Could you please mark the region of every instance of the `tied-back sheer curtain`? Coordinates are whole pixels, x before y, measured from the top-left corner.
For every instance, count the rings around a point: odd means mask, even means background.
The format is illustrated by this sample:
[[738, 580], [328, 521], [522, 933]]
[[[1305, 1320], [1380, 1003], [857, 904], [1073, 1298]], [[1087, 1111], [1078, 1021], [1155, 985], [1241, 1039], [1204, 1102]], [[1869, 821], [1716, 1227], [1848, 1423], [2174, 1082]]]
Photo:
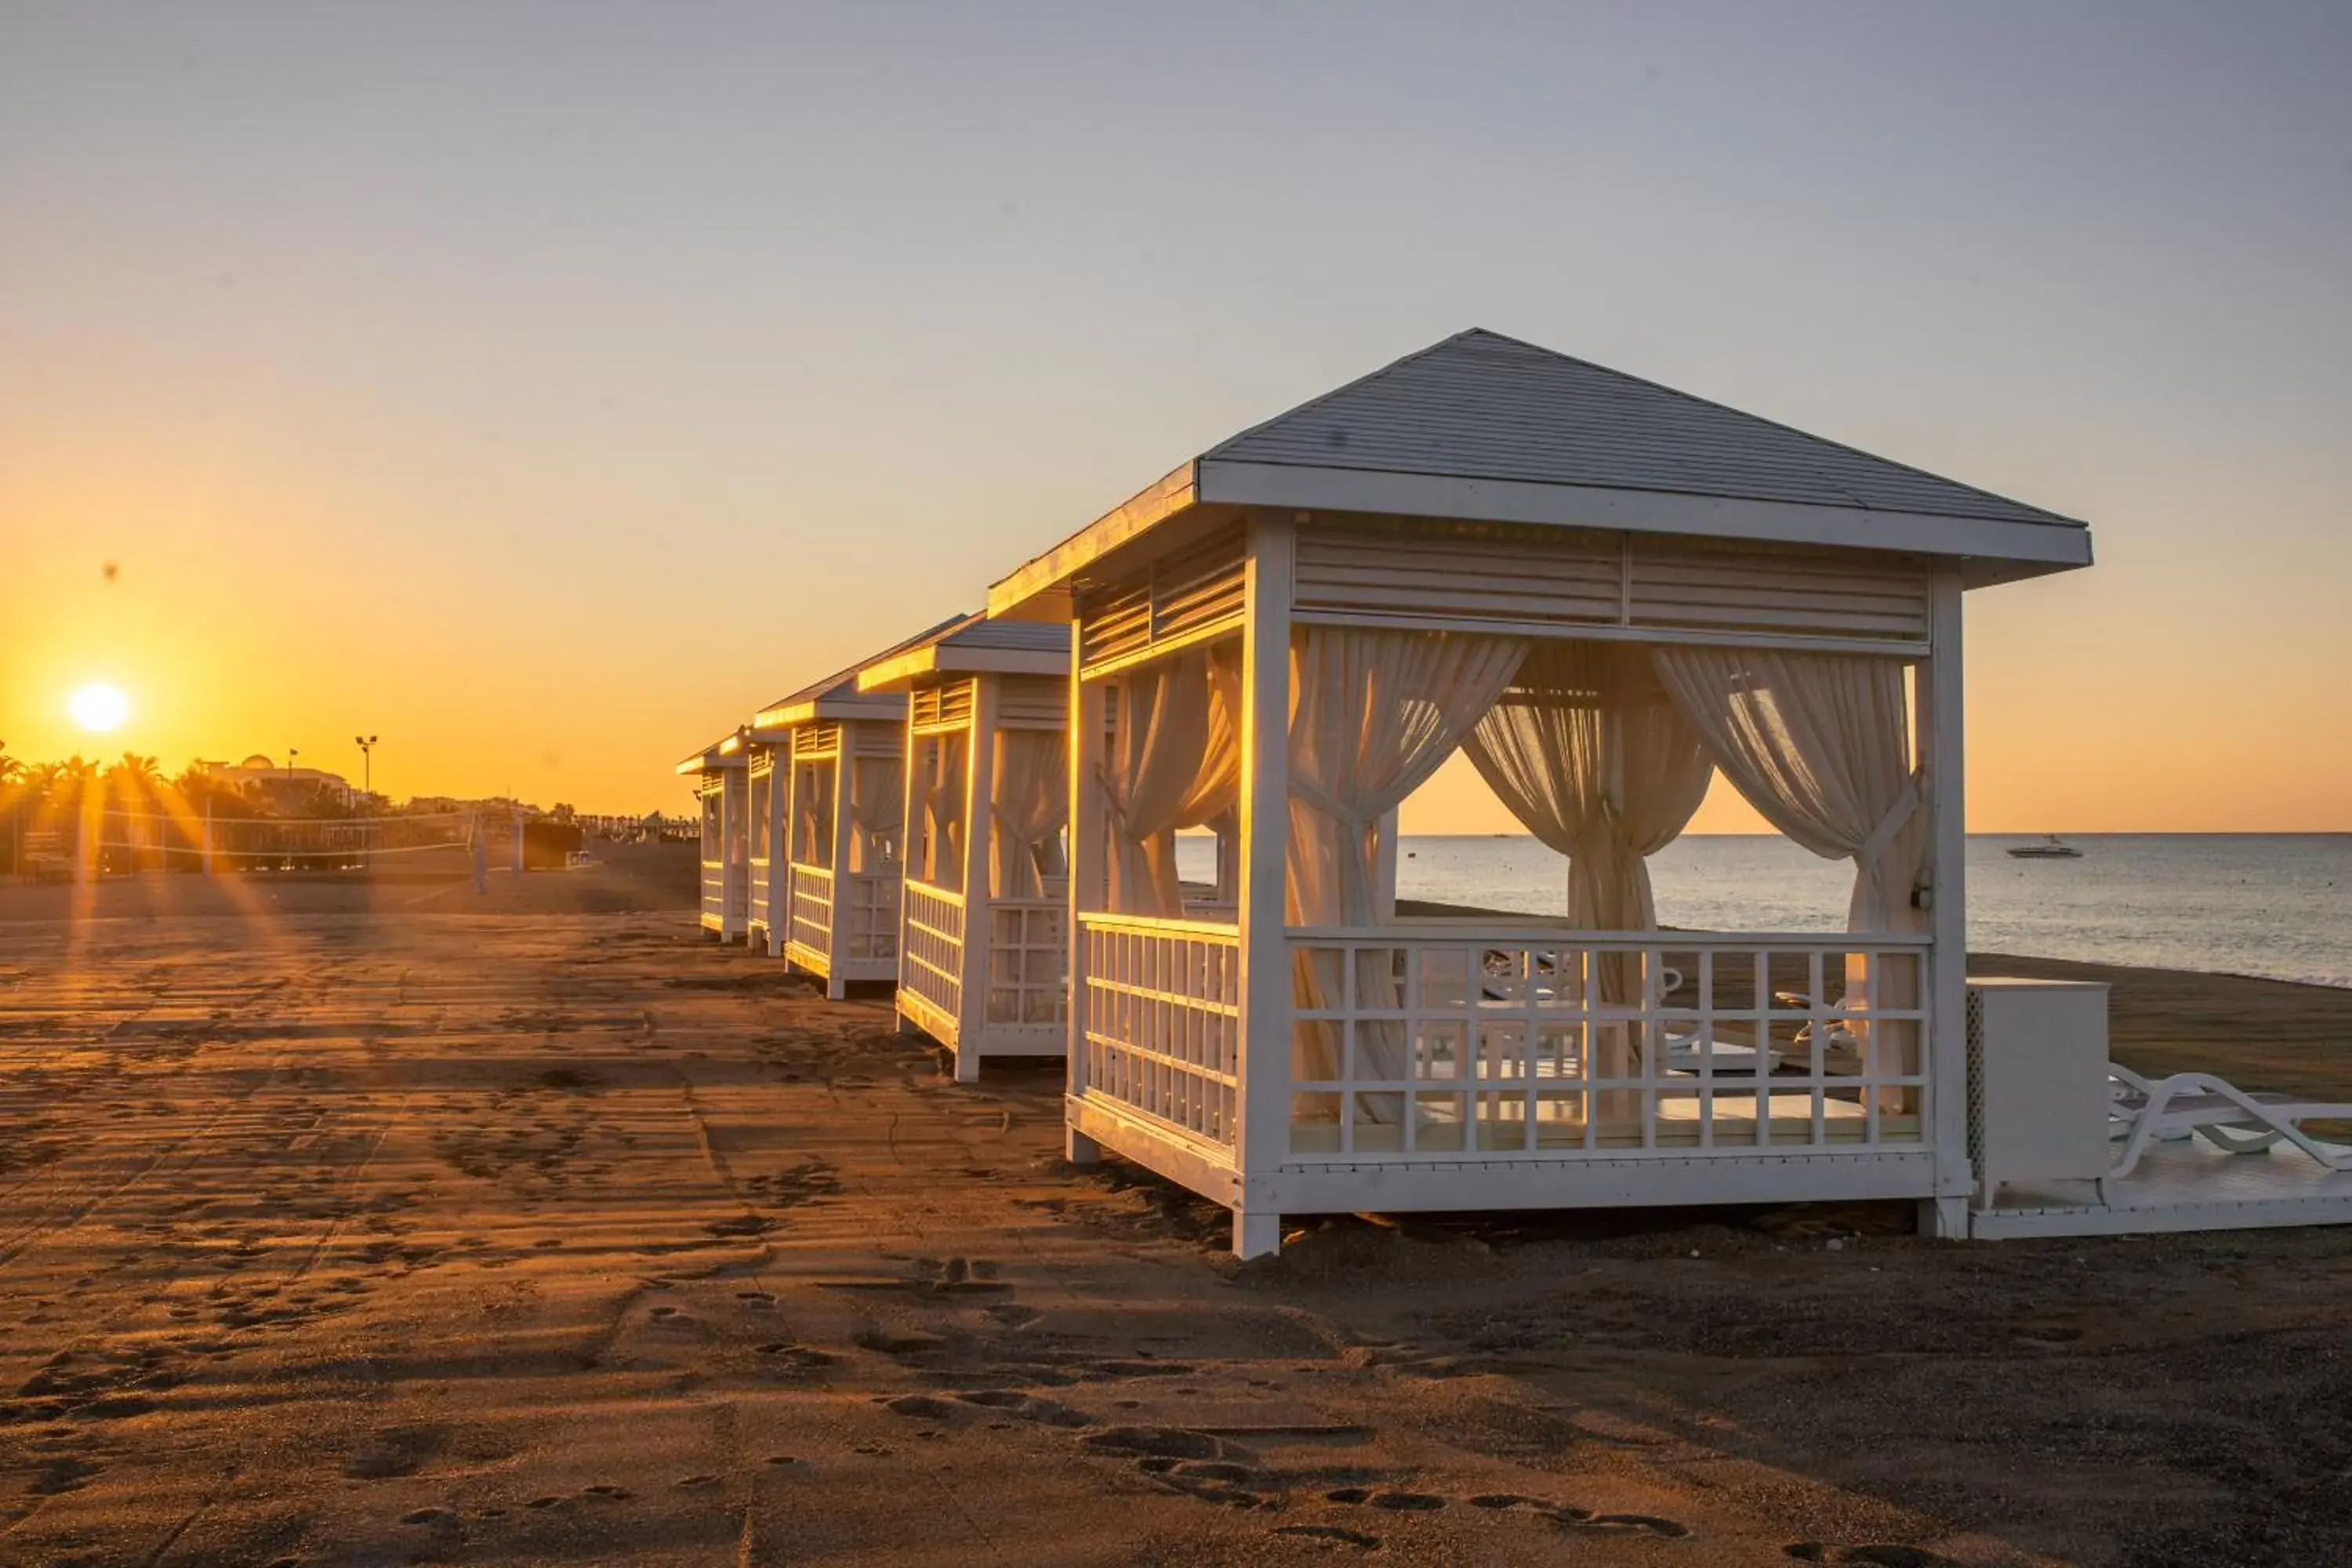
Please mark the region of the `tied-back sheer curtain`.
[[1714, 761], [1749, 803], [1781, 833], [1820, 857], [1856, 860], [1857, 876], [1849, 908], [1850, 931], [1916, 931], [1927, 928], [1911, 896], [1924, 868], [1926, 836], [1920, 782], [1911, 762], [1911, 729], [1905, 666], [1896, 659], [1859, 656], [1659, 645], [1651, 650], [1652, 664], [1684, 716], [1702, 737]]
[[1058, 731], [1014, 728], [999, 731], [991, 777], [990, 895], [998, 898], [1035, 898], [1044, 896], [1047, 880], [1066, 875], [1060, 835], [1067, 816], [1068, 767], [1066, 737]]
[[1482, 718], [1464, 743], [1465, 752], [1502, 802], [1535, 837], [1569, 859], [1568, 918], [1582, 930], [1651, 930], [1656, 922], [1647, 858], [1677, 837], [1703, 802], [1713, 766], [1699, 735], [1683, 719], [1637, 649], [1601, 643], [1546, 641], [1531, 649], [1511, 690]]
[[[1928, 826], [1920, 775], [1913, 767], [1906, 673], [1900, 660], [1860, 656], [1660, 646], [1651, 651], [1660, 679], [1742, 796], [1783, 834], [1819, 856], [1856, 861], [1847, 930], [1859, 932], [1914, 932], [1927, 930], [1929, 919], [1912, 896], [1926, 869]], [[1847, 958], [1843, 1003], [1850, 1012], [1864, 1013], [1873, 978], [1879, 1009], [1918, 1008], [1922, 992], [1918, 959], [1912, 953], [1886, 953], [1873, 962], [1857, 953]], [[1916, 1071], [1919, 1031], [1908, 1021], [1855, 1022], [1850, 1028], [1864, 1052], [1864, 1071]], [[1879, 1092], [1882, 1111], [1904, 1109], [1905, 1091], [1889, 1088]]]
[[953, 890], [961, 890], [965, 842], [963, 820], [967, 776], [966, 759], [970, 737], [960, 731], [930, 737], [919, 750], [919, 819], [923, 839], [919, 862], [911, 868], [919, 880]]
[[903, 803], [905, 763], [898, 757], [843, 758], [850, 773], [846, 804], [850, 814], [849, 870], [853, 872], [879, 872], [893, 869]]
[[[1307, 626], [1295, 630], [1291, 648], [1286, 914], [1291, 926], [1366, 926], [1378, 919], [1377, 829], [1381, 819], [1433, 774], [1507, 687], [1528, 648], [1518, 639], [1414, 631]], [[1408, 1068], [1402, 1028], [1391, 1022], [1360, 1025], [1354, 1076], [1362, 1079], [1402, 1079]], [[1312, 1010], [1337, 1005], [1342, 983], [1337, 951], [1306, 949], [1294, 965], [1294, 997], [1299, 1008]], [[1311, 1024], [1297, 1030], [1297, 1077], [1338, 1079], [1342, 1066], [1336, 1028]], [[1360, 1002], [1393, 1006], [1391, 978], [1360, 965]], [[1361, 1096], [1358, 1119], [1391, 1121], [1402, 1118], [1397, 1094]]]
[[1126, 913], [1179, 917], [1183, 910], [1174, 848], [1176, 829], [1211, 823], [1232, 809], [1238, 795], [1240, 763], [1238, 644], [1221, 644], [1213, 648], [1194, 648], [1125, 671], [1118, 679], [1113, 744], [1098, 776], [1110, 832], [1109, 908]]

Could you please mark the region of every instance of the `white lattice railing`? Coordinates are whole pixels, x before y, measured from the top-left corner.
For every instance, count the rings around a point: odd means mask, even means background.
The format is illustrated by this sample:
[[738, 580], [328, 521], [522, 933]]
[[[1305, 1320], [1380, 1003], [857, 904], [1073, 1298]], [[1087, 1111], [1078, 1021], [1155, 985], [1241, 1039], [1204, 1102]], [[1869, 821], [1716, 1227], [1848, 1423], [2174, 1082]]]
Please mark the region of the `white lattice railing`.
[[1675, 1154], [1922, 1146], [1928, 1116], [1926, 937], [1573, 932], [1444, 921], [1383, 928], [1290, 932], [1296, 1004], [1289, 1084], [1292, 1158], [1347, 1160], [1469, 1154], [1483, 1160], [1665, 1152]]
[[965, 906], [961, 894], [910, 879], [904, 883], [904, 944], [899, 985], [940, 1015], [930, 1023], [951, 1030], [961, 1019]]
[[1214, 1145], [1229, 1148], [1235, 1142], [1239, 1057], [1240, 953], [1238, 931], [1232, 925], [1082, 912], [1085, 1022], [1082, 1089]]
[[845, 901], [844, 958], [853, 960], [894, 960], [898, 951], [900, 875], [895, 871], [884, 872], [850, 872], [836, 880], [838, 894]]
[[820, 867], [794, 865], [791, 868], [790, 885], [788, 940], [821, 958], [829, 959], [832, 953], [832, 916], [834, 895], [834, 879], [831, 870]]
[[988, 961], [986, 1017], [991, 1026], [1024, 1026], [1054, 1030], [1067, 1024], [1067, 945], [1063, 900], [997, 898], [987, 904]]
[[771, 862], [766, 857], [753, 857], [749, 863], [748, 908], [750, 923], [764, 927], [771, 926]]

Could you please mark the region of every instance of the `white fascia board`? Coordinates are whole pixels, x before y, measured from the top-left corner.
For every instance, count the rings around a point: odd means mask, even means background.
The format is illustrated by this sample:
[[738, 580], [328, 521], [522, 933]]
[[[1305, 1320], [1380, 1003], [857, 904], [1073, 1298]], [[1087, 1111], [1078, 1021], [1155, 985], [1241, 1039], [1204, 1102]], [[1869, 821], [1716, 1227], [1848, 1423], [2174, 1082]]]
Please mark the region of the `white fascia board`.
[[1033, 604], [1053, 594], [1087, 565], [1145, 532], [1166, 519], [1189, 509], [1198, 500], [1198, 460], [1185, 463], [1062, 542], [991, 586], [986, 614], [995, 619], [1068, 619], [1066, 595]]
[[963, 647], [946, 642], [919, 648], [860, 671], [857, 679], [859, 692], [906, 691], [916, 679], [926, 674], [965, 674], [990, 673], [1053, 676], [1068, 674], [1068, 653], [1031, 649]]
[[1534, 482], [1205, 459], [1197, 464], [1199, 501], [1311, 511], [1351, 512], [1560, 526], [1895, 551], [2019, 564], [2024, 575], [2091, 564], [2091, 531], [2080, 523], [2039, 523]]

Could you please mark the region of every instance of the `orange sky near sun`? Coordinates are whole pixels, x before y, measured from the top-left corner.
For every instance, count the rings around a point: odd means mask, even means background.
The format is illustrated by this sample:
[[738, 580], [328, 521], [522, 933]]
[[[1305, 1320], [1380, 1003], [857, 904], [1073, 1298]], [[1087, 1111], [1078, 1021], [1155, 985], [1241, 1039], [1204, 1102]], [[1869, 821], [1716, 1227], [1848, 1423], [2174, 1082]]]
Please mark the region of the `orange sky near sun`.
[[[2095, 568], [1969, 595], [1969, 820], [1979, 831], [2352, 830], [2352, 353], [2343, 20], [2324, 12], [2150, 11], [2092, 27], [2065, 9], [1878, 8], [1810, 26], [1757, 7], [1200, 8], [1179, 28], [1129, 7], [745, 8], [679, 26], [668, 7], [36, 7], [11, 18], [0, 84], [0, 739], [19, 758], [139, 750], [166, 765], [259, 753], [359, 775], [355, 733], [378, 733], [377, 787], [639, 812], [691, 804], [671, 765], [780, 695], [983, 599], [988, 584], [1215, 441], [1456, 331], [1484, 325], [2067, 514], [2095, 526]], [[1508, 820], [1457, 759], [1405, 811], [1416, 831], [1506, 831]], [[119, 684], [133, 711], [112, 736], [78, 733], [66, 700], [92, 679]], [[1696, 826], [1752, 830], [1756, 818], [1718, 787]]]

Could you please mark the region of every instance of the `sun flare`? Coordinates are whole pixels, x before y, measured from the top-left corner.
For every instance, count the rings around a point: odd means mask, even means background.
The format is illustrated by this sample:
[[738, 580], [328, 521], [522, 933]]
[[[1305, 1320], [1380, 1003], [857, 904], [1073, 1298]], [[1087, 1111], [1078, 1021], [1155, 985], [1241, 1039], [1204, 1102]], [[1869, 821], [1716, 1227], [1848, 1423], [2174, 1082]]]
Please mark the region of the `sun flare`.
[[103, 682], [87, 685], [75, 691], [68, 700], [68, 710], [75, 723], [84, 731], [94, 733], [109, 732], [120, 727], [130, 715], [130, 700], [119, 688]]

